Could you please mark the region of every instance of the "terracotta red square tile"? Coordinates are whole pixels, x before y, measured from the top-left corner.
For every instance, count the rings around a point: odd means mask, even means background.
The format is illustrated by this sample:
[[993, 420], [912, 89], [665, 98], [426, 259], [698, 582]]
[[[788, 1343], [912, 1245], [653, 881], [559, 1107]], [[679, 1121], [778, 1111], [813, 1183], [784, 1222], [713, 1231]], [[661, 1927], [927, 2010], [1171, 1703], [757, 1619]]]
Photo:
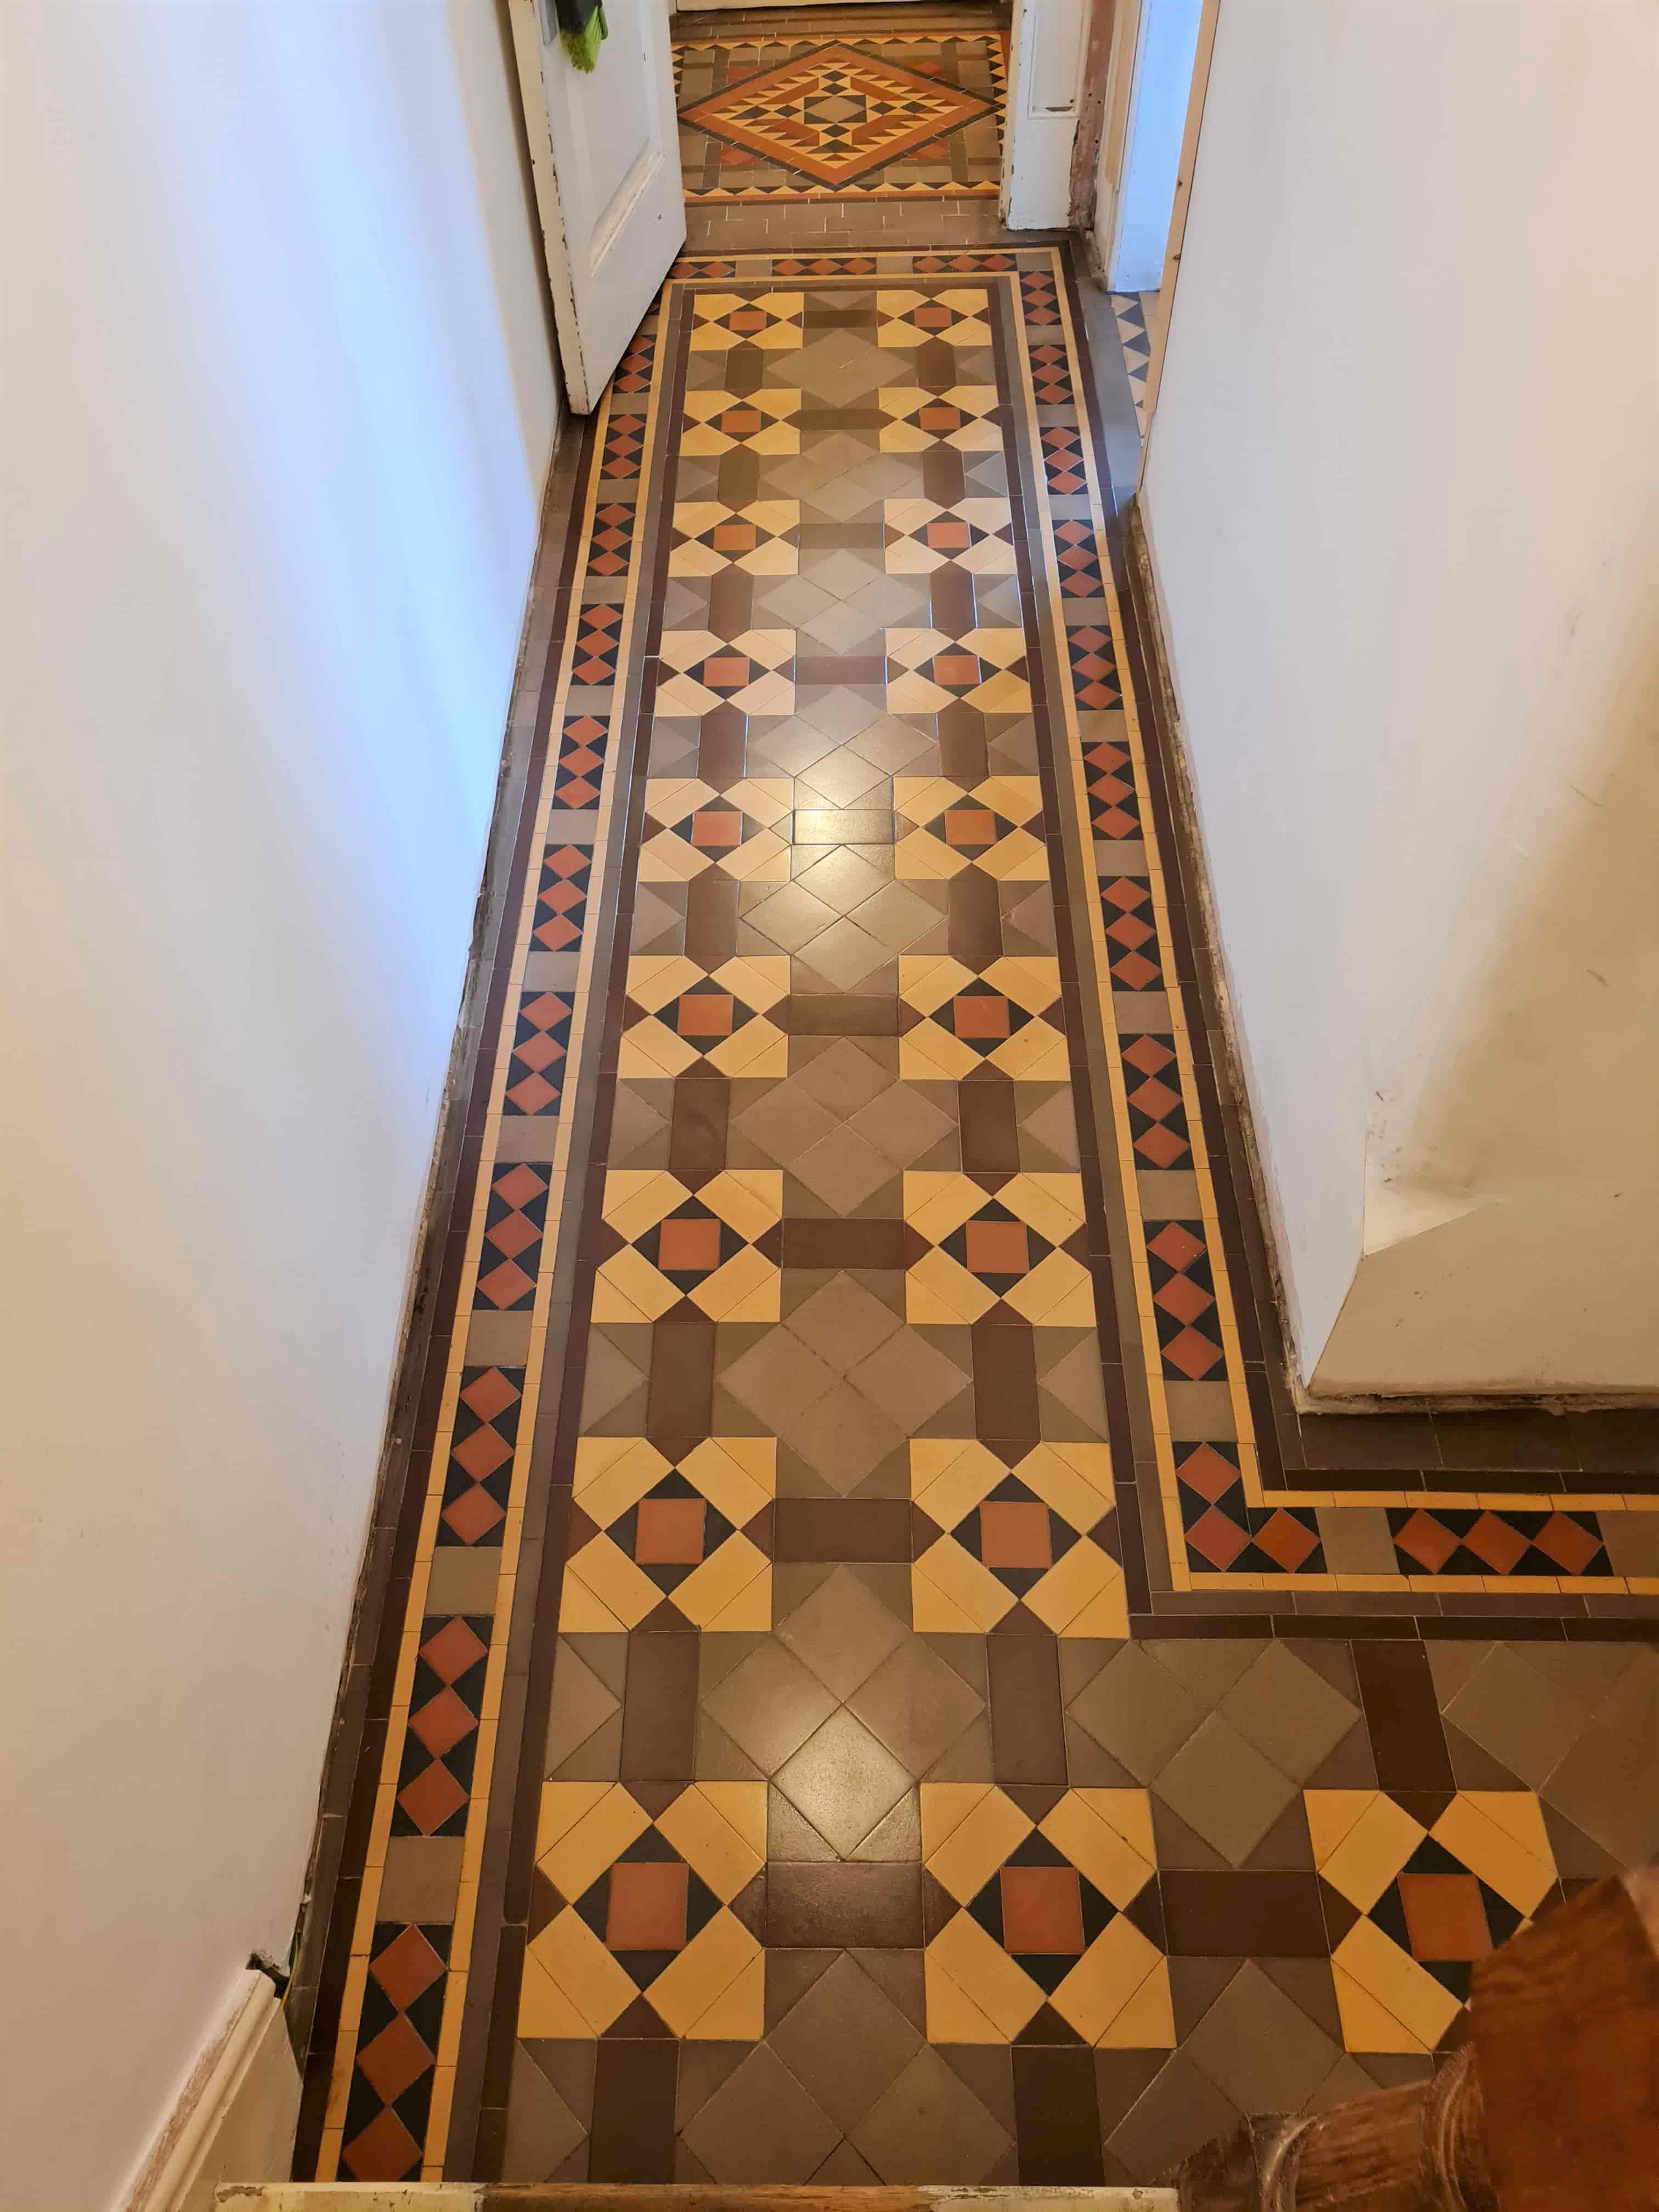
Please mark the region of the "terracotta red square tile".
[[441, 1517], [464, 1545], [475, 1545], [505, 1518], [503, 1509], [480, 1486], [475, 1486], [445, 1507]]
[[388, 2107], [343, 2147], [341, 2161], [356, 2181], [401, 2180], [421, 2161], [422, 2148], [394, 2111]]
[[1009, 1569], [1045, 1569], [1054, 1562], [1048, 1508], [1039, 1502], [987, 1499], [979, 1507], [981, 1558], [986, 1567]]
[[1187, 1543], [1218, 1571], [1229, 1569], [1250, 1540], [1247, 1533], [1212, 1505], [1187, 1533]]
[[705, 1506], [702, 1498], [646, 1498], [637, 1507], [634, 1556], [638, 1564], [696, 1564], [704, 1556]]
[[431, 1834], [444, 1825], [466, 1802], [465, 1790], [447, 1768], [435, 1761], [398, 1793], [398, 1804], [422, 1834]]
[[969, 543], [969, 532], [966, 523], [957, 518], [942, 518], [928, 523], [924, 532], [925, 542], [933, 550], [945, 551], [965, 550]]
[[688, 1869], [682, 1862], [617, 1863], [610, 1869], [605, 1942], [611, 1951], [679, 1951], [685, 1944]]
[[749, 680], [750, 665], [746, 656], [739, 654], [713, 655], [702, 664], [702, 679], [708, 689], [738, 688]]
[[442, 1682], [452, 1683], [485, 1656], [488, 1649], [465, 1619], [453, 1618], [447, 1620], [420, 1645], [420, 1656]]
[[1458, 1544], [1455, 1535], [1425, 1511], [1414, 1511], [1393, 1538], [1397, 1550], [1402, 1551], [1428, 1573], [1438, 1573]]
[[1240, 1479], [1240, 1470], [1207, 1443], [1198, 1446], [1176, 1469], [1180, 1480], [1213, 1504]]
[[704, 1036], [719, 1037], [732, 1034], [735, 1004], [730, 994], [696, 993], [684, 995], [677, 1004], [676, 1031], [684, 1037]]
[[953, 1033], [960, 1038], [1006, 1038], [1011, 1034], [1011, 1011], [1006, 998], [987, 995], [961, 996], [951, 1003]]
[[659, 1228], [657, 1266], [665, 1273], [714, 1270], [720, 1262], [720, 1223], [714, 1218], [671, 1218], [663, 1219]]
[[990, 815], [980, 808], [949, 808], [943, 816], [944, 841], [953, 848], [983, 848], [994, 842], [995, 826]]
[[1479, 1882], [1472, 1874], [1418, 1874], [1402, 1873], [1398, 1878], [1398, 1887], [1410, 1940], [1412, 1956], [1420, 1960], [1466, 1960], [1486, 1955], [1492, 1947]]
[[1583, 1575], [1600, 1547], [1595, 1538], [1576, 1521], [1563, 1513], [1555, 1513], [1532, 1538], [1533, 1545], [1569, 1575]]
[[460, 1400], [482, 1422], [489, 1422], [517, 1401], [520, 1395], [520, 1389], [496, 1369], [489, 1369], [477, 1375], [460, 1391]]
[[964, 1226], [964, 1246], [967, 1267], [971, 1273], [1000, 1275], [1022, 1275], [1028, 1271], [1030, 1261], [1026, 1227], [1020, 1222], [969, 1220]]
[[485, 1231], [488, 1242], [506, 1258], [515, 1259], [530, 1246], [539, 1242], [543, 1232], [521, 1213], [514, 1212], [507, 1216]]
[[1179, 1271], [1184, 1269], [1206, 1249], [1202, 1241], [1182, 1223], [1171, 1222], [1165, 1224], [1148, 1243], [1148, 1250], [1171, 1267]]
[[479, 1294], [491, 1304], [503, 1310], [516, 1304], [534, 1289], [534, 1279], [514, 1261], [507, 1261], [480, 1277], [477, 1286]]
[[495, 1429], [486, 1426], [475, 1430], [471, 1435], [456, 1443], [450, 1458], [476, 1481], [482, 1481], [505, 1464], [512, 1457], [512, 1449]]
[[434, 1759], [440, 1759], [477, 1727], [477, 1718], [453, 1689], [446, 1687], [410, 1717], [410, 1731]]
[[390, 2000], [400, 2011], [405, 2010], [445, 1972], [444, 1962], [418, 1926], [406, 1926], [371, 1961], [368, 1972]]
[[732, 554], [753, 550], [758, 541], [757, 528], [751, 524], [734, 520], [717, 525], [712, 535], [711, 542], [714, 550]]
[[1202, 1379], [1220, 1362], [1222, 1356], [1219, 1347], [1188, 1327], [1162, 1347], [1164, 1359], [1192, 1381]]
[[733, 848], [742, 842], [742, 819], [738, 814], [724, 811], [702, 811], [693, 815], [691, 822], [691, 843], [699, 850]]
[[1297, 1572], [1317, 1547], [1318, 1538], [1289, 1513], [1280, 1509], [1254, 1532], [1255, 1547], [1285, 1571]]
[[434, 2055], [408, 2019], [400, 2014], [367, 2045], [359, 2050], [356, 2063], [359, 2070], [385, 2102], [391, 2104], [434, 2064]]
[[1463, 1545], [1496, 1574], [1511, 1573], [1527, 1548], [1526, 1538], [1509, 1523], [1491, 1512], [1483, 1512], [1462, 1539]]
[[514, 1207], [522, 1207], [547, 1189], [547, 1180], [527, 1164], [519, 1163], [496, 1177], [492, 1186], [493, 1192]]
[[[1112, 973], [1127, 991], [1145, 990], [1161, 972], [1158, 967], [1138, 952], [1132, 951], [1112, 962]], [[1119, 830], [1113, 834], [1125, 834]]]
[[1006, 1866], [1000, 1871], [1000, 1884], [1004, 1948], [1012, 1954], [1080, 1955], [1085, 1946], [1079, 1883], [1076, 1871], [1069, 1867], [1036, 1866]]
[[1154, 1303], [1175, 1319], [1188, 1323], [1194, 1322], [1215, 1303], [1210, 1293], [1183, 1274], [1170, 1279], [1154, 1296]]

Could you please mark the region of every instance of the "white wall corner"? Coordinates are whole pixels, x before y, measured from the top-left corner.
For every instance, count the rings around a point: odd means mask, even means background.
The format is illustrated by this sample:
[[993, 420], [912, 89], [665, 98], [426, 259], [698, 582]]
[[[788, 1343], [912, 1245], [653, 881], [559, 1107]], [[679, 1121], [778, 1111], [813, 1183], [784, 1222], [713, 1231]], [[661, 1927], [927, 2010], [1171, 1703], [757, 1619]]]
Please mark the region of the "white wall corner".
[[119, 2201], [121, 2212], [213, 2212], [215, 2192], [222, 2182], [254, 2183], [288, 2179], [301, 2096], [301, 2079], [272, 1981], [260, 1972], [240, 1973], [136, 2176]]

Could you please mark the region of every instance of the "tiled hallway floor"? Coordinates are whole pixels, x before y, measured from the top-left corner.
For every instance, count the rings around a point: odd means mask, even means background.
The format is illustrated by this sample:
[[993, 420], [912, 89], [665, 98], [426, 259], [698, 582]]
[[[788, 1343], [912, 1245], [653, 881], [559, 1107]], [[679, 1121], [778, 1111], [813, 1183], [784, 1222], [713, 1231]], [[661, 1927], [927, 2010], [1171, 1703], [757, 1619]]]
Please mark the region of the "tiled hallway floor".
[[690, 258], [669, 284], [585, 435], [502, 941], [414, 1432], [385, 1508], [374, 1587], [383, 1623], [352, 1668], [298, 1999], [315, 2010], [298, 2171], [365, 2179], [444, 2172], [525, 2180], [1146, 2181], [1235, 2119], [1420, 2077], [1456, 2036], [1470, 1960], [1573, 1885], [1659, 1849], [1659, 1655], [1642, 1637], [1659, 1583], [1641, 1425], [1537, 1431], [1441, 1422], [1301, 1425], [1275, 1400], [1255, 1227], [1237, 1201], [1208, 1041], [1213, 1016], [1113, 578], [1077, 289], [1047, 245]]

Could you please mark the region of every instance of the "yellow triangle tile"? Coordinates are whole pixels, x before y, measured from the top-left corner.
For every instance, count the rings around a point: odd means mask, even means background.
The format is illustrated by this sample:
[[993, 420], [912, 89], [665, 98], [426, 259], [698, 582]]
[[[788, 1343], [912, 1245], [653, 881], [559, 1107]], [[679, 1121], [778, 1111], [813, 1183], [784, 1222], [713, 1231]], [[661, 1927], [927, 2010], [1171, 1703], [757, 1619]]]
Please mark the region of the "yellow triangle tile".
[[1319, 1871], [1349, 1900], [1367, 1912], [1422, 1841], [1426, 1831], [1392, 1800], [1380, 1792], [1373, 1795], [1342, 1840], [1328, 1855]]
[[977, 2044], [1005, 2045], [1010, 2040], [947, 1973], [930, 1949], [924, 1954], [924, 1984], [927, 2041], [933, 2045]]
[[679, 1292], [631, 1244], [613, 1255], [597, 1272], [592, 1304], [592, 1319], [603, 1322], [653, 1322], [679, 1300]]
[[903, 1218], [936, 1243], [979, 1210], [985, 1200], [985, 1193], [967, 1177], [957, 1172], [907, 1170], [902, 1178]]
[[559, 1624], [562, 1632], [571, 1633], [626, 1633], [633, 1624], [617, 1615], [580, 1577], [574, 1560], [568, 1562], [562, 1579]]
[[566, 1908], [534, 1940], [526, 1953], [526, 1964], [532, 1956], [586, 2024], [587, 2036], [601, 2036], [638, 1994], [630, 1978], [573, 1909]]
[[920, 1786], [922, 1859], [927, 1864], [948, 1838], [995, 1787], [988, 1783], [939, 1784], [922, 1783]]
[[694, 1049], [654, 1018], [637, 1024], [624, 1031], [618, 1046], [618, 1073], [626, 1080], [647, 1080], [679, 1075], [699, 1057]]
[[781, 1170], [726, 1170], [703, 1187], [698, 1194], [702, 1202], [744, 1237], [753, 1239], [781, 1217], [783, 1177]]
[[[657, 1827], [722, 1901], [728, 1905], [764, 1865], [765, 1784], [730, 1784], [689, 1786], [658, 1819]], [[758, 1847], [754, 1838], [755, 1814], [750, 1804], [731, 1804], [714, 1796], [714, 1791], [758, 1793], [760, 1840]], [[728, 1811], [750, 1832], [740, 1832]]]
[[[1039, 1824], [1041, 1832], [1121, 1911], [1152, 1877], [1155, 1869], [1152, 1855], [1133, 1847], [1118, 1826], [1105, 1820], [1091, 1801], [1109, 1793], [1068, 1790]], [[1125, 1792], [1128, 1796], [1144, 1799], [1144, 1792]]]
[[919, 1634], [978, 1634], [985, 1632], [985, 1625], [951, 1598], [939, 1584], [916, 1576], [913, 1569], [912, 1597], [913, 1626]]
[[763, 830], [741, 845], [720, 856], [715, 864], [721, 872], [738, 881], [749, 883], [786, 882], [790, 879], [792, 851], [772, 830]]
[[910, 1480], [912, 1498], [943, 1529], [950, 1529], [1005, 1479], [1007, 1471], [1002, 1462], [979, 1443], [953, 1439], [913, 1439], [910, 1445]]
[[714, 980], [724, 988], [728, 989], [755, 1011], [763, 1012], [789, 994], [789, 963], [787, 957], [775, 959], [765, 957], [733, 958], [714, 971]]
[[592, 1539], [568, 1562], [567, 1575], [576, 1578], [605, 1609], [630, 1630], [660, 1602], [661, 1592], [609, 1536], [600, 1534]]
[[1083, 1789], [1073, 1793], [1091, 1813], [1116, 1832], [1150, 1868], [1156, 1863], [1153, 1822], [1148, 1791], [1128, 1788]]
[[689, 1294], [692, 1302], [715, 1321], [731, 1322], [776, 1322], [780, 1317], [781, 1276], [776, 1266], [748, 1245]]
[[588, 2041], [595, 2032], [590, 2023], [563, 1993], [547, 1968], [532, 1951], [526, 1954], [523, 1966], [516, 2033], [523, 2039]]
[[1304, 1792], [1304, 1806], [1316, 1869], [1322, 1870], [1341, 1841], [1350, 1833], [1378, 1793], [1370, 1790], [1311, 1790]]
[[1018, 828], [977, 859], [981, 870], [1000, 881], [1039, 881], [1048, 879], [1047, 859], [1042, 845], [1026, 830]]
[[543, 1783], [539, 1802], [535, 1853], [538, 1861], [619, 1785], [610, 1782], [547, 1782]]
[[1069, 1061], [1066, 1040], [1043, 1020], [1033, 1019], [989, 1054], [991, 1063], [1016, 1080], [1064, 1082], [1068, 1079]]
[[895, 874], [899, 880], [939, 881], [951, 878], [969, 865], [968, 859], [925, 831], [917, 831], [900, 840], [895, 849]]
[[1062, 1243], [1084, 1220], [1081, 1178], [1074, 1174], [1027, 1171], [1012, 1177], [999, 1194], [1004, 1203], [1055, 1245]]
[[900, 1078], [905, 1081], [963, 1080], [979, 1064], [979, 1056], [971, 1048], [933, 1021], [927, 1021], [902, 1035], [899, 1040]]
[[[924, 1612], [946, 1611], [957, 1613], [970, 1624], [973, 1633], [985, 1634], [1011, 1609], [1016, 1600], [1006, 1587], [952, 1537], [946, 1535], [936, 1542], [912, 1564], [913, 1624], [920, 1632], [923, 1624], [915, 1611], [919, 1601]], [[960, 1632], [930, 1626], [927, 1632]]]
[[975, 1321], [996, 1302], [995, 1294], [939, 1249], [929, 1251], [906, 1273], [906, 1320], [912, 1324], [955, 1325]]
[[605, 1219], [626, 1237], [634, 1238], [670, 1212], [690, 1194], [678, 1180], [664, 1170], [649, 1169], [641, 1170], [611, 1170], [607, 1174], [602, 1208]]
[[[1528, 1793], [1468, 1793], [1455, 1798], [1431, 1830], [1433, 1838], [1519, 1911], [1531, 1914], [1555, 1883], [1555, 1869], [1535, 1801]], [[1535, 1819], [1536, 1849], [1519, 1840], [1513, 1829], [1524, 1817], [1510, 1814], [1513, 1825], [1501, 1824], [1491, 1809], [1492, 1799], [1504, 1795], [1523, 1798]]]
[[758, 1954], [744, 1966], [723, 1994], [684, 2032], [686, 2040], [757, 2042], [764, 2035], [764, 1957]]
[[708, 1437], [680, 1461], [680, 1470], [735, 1527], [741, 1528], [775, 1495], [776, 1439], [769, 1437], [729, 1439]]
[[673, 1601], [698, 1627], [713, 1632], [719, 1623], [722, 1633], [741, 1629], [767, 1630], [771, 1626], [769, 1563], [749, 1539], [738, 1534], [721, 1544], [679, 1584], [672, 1594]]
[[1176, 2042], [1168, 1963], [1160, 1957], [1139, 1987], [1115, 2014], [1095, 2044], [1097, 2048], [1172, 2049]]
[[1018, 1463], [1017, 1476], [1074, 1528], [1084, 1533], [1114, 1507], [1109, 1455], [1104, 1448], [1097, 1448], [1096, 1458], [1079, 1460], [1068, 1448], [1040, 1443]]
[[1095, 1317], [1091, 1279], [1079, 1263], [1063, 1252], [1052, 1251], [1006, 1294], [1006, 1302], [1036, 1326], [1090, 1328]]
[[1090, 1947], [1054, 1990], [1049, 2001], [1055, 2010], [1091, 2045], [1102, 2041], [1116, 2017], [1158, 1967], [1165, 1967], [1164, 1959], [1125, 1916], [1120, 1914]]
[[[644, 883], [686, 882], [704, 872], [712, 864], [709, 855], [696, 848], [673, 832], [665, 830], [651, 836], [641, 847], [638, 866], [638, 878]], [[682, 700], [669, 710], [688, 714], [699, 710], [690, 702]], [[700, 687], [682, 686], [693, 690]]]
[[1332, 1974], [1345, 2050], [1356, 2053], [1385, 2053], [1424, 2054], [1428, 2047], [1334, 1961]]
[[1348, 1933], [1332, 1958], [1334, 1966], [1340, 1960], [1344, 1972], [1417, 2038], [1424, 2049], [1434, 2050], [1461, 2009], [1459, 2001], [1369, 1919], [1360, 1919]]
[[925, 1013], [932, 1013], [973, 980], [973, 972], [951, 956], [901, 956], [899, 962], [899, 995], [903, 1001]]
[[981, 713], [1018, 714], [1030, 711], [1031, 696], [1028, 684], [1022, 678], [1007, 672], [999, 672], [965, 695], [965, 702]]
[[674, 2034], [685, 2037], [750, 1963], [761, 1955], [757, 1942], [728, 1910], [722, 1909], [692, 1938], [650, 1985], [647, 1992], [649, 2002]]
[[692, 963], [677, 955], [637, 956], [629, 960], [627, 993], [635, 1002], [653, 1013], [701, 978], [702, 971]]
[[643, 1497], [669, 1470], [669, 1462], [657, 1449], [643, 1437], [589, 1437], [577, 1442], [573, 1481], [573, 1498], [593, 1522], [605, 1528]]
[[1085, 1635], [1127, 1637], [1127, 1603], [1121, 1566], [1092, 1541], [1085, 1538], [1073, 1546], [1026, 1595], [1025, 1604], [1057, 1636], [1077, 1638]]
[[711, 1065], [727, 1076], [752, 1079], [781, 1078], [787, 1074], [788, 1047], [787, 1036], [763, 1017], [748, 1024], [713, 1046], [706, 1055]]
[[1044, 2002], [1043, 1992], [966, 1912], [958, 1912], [928, 1947], [927, 1954], [996, 2027], [1004, 2041], [1012, 2042]]
[[[934, 1851], [924, 1851], [924, 1863], [958, 1903], [966, 1904], [1033, 1828], [1029, 1817], [1000, 1790], [993, 1787], [970, 1808]], [[983, 2002], [975, 1982], [964, 1980], [963, 1985], [977, 2002]], [[976, 1923], [969, 1923], [976, 1934], [982, 1934]]]

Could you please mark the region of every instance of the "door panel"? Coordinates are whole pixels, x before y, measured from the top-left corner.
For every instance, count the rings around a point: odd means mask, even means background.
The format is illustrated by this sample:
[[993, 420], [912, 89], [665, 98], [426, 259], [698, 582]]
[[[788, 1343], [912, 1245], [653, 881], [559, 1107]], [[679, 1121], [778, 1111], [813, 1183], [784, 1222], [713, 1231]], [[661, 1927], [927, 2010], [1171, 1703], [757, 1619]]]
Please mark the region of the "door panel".
[[1087, 10], [1084, 0], [1018, 0], [1010, 41], [1012, 64], [1006, 118], [1008, 155], [1005, 173], [1002, 219], [1010, 228], [1064, 228], [1070, 218], [1072, 149], [1076, 132]]
[[596, 403], [686, 236], [666, 10], [660, 0], [607, 0], [609, 33], [590, 75], [573, 69], [560, 43], [551, 0], [509, 0], [515, 48], [562, 365], [572, 409], [586, 414]]

